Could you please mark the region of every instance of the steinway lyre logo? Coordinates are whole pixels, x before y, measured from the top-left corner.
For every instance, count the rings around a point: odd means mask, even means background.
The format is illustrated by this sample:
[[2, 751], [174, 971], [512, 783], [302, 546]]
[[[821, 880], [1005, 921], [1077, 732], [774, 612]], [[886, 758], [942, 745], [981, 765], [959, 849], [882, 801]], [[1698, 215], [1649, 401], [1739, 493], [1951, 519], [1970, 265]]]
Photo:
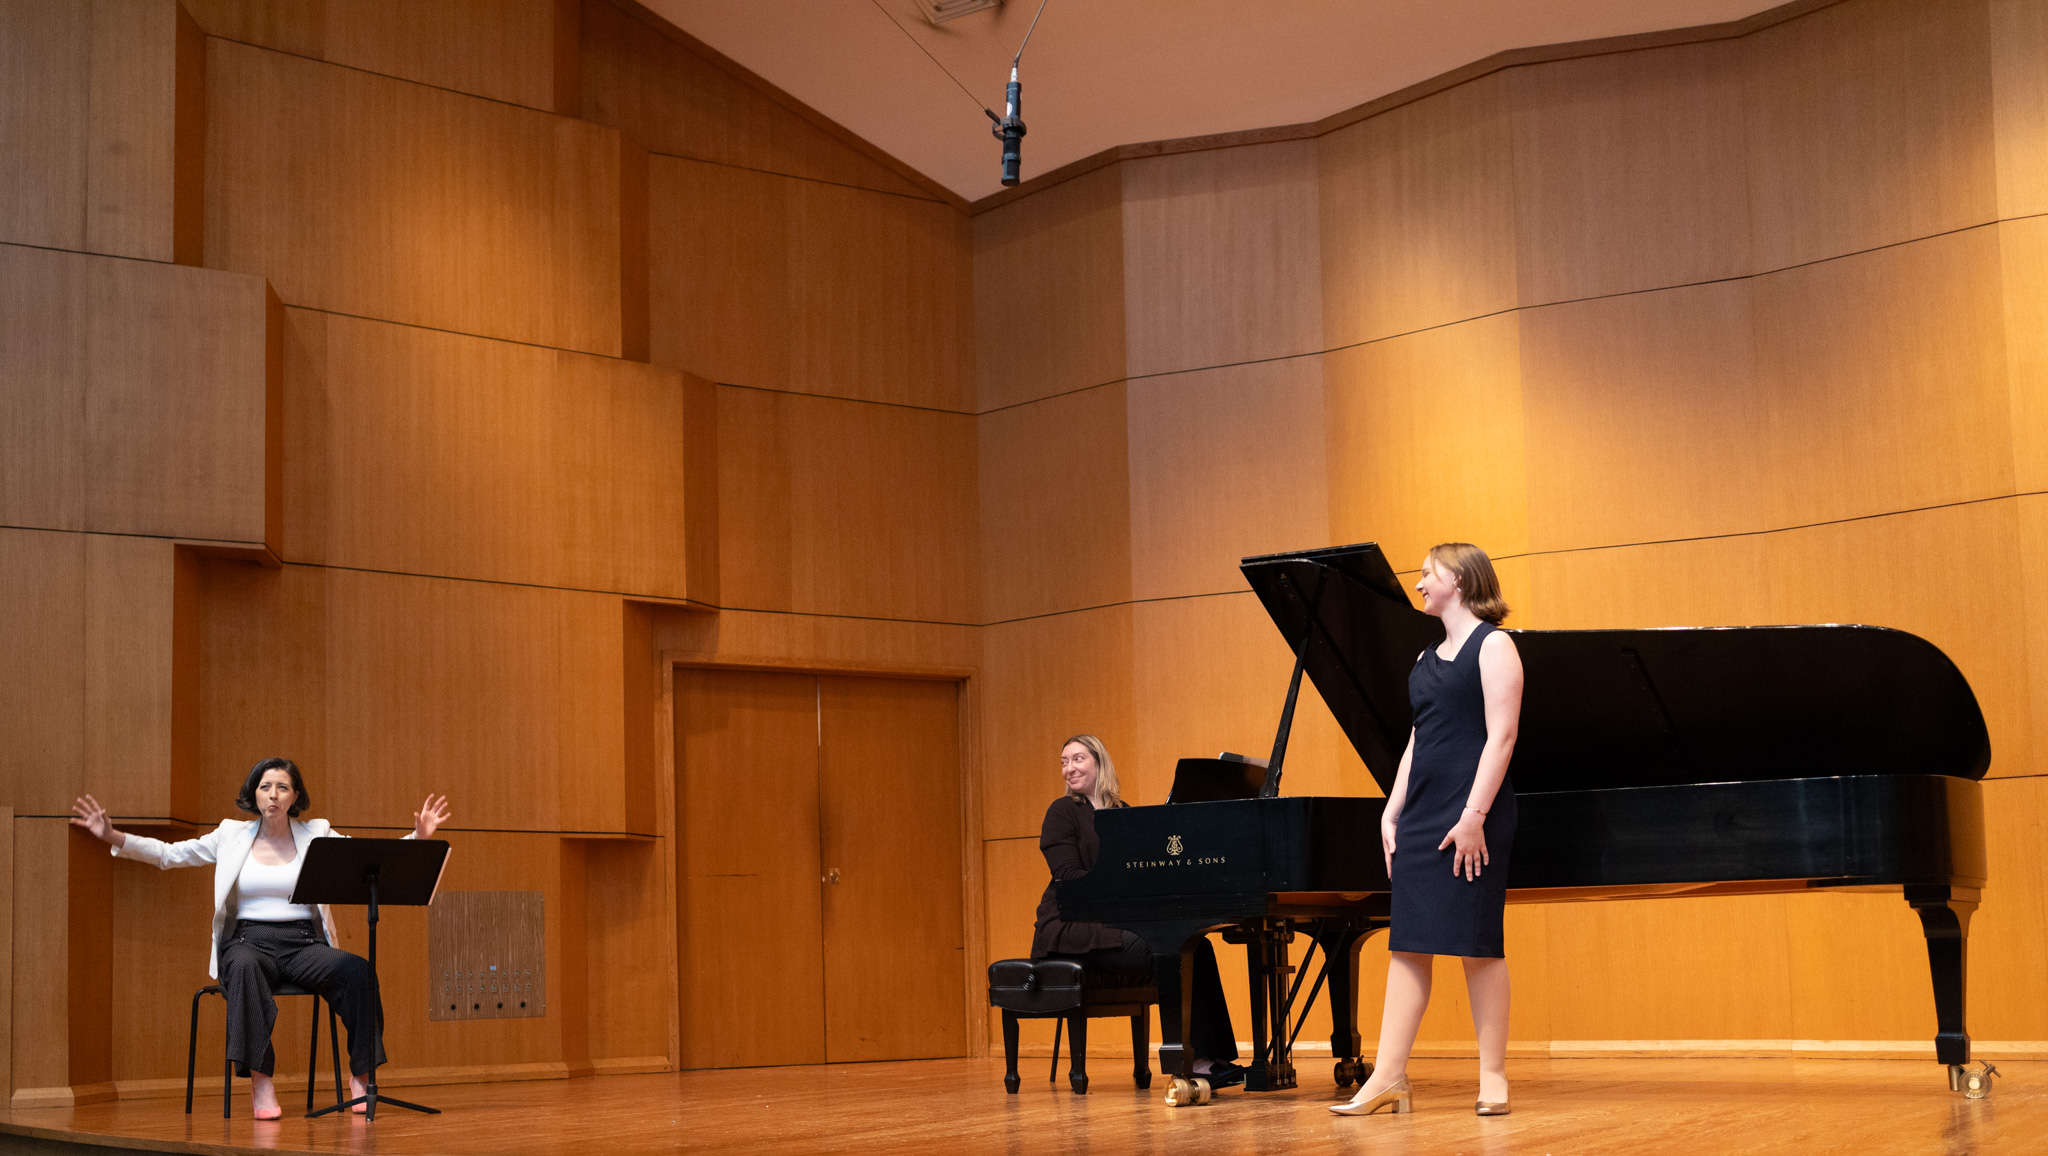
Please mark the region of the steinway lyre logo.
[[1170, 835], [1167, 841], [1167, 851], [1170, 856], [1178, 856], [1182, 854], [1183, 848], [1182, 838], [1178, 835]]

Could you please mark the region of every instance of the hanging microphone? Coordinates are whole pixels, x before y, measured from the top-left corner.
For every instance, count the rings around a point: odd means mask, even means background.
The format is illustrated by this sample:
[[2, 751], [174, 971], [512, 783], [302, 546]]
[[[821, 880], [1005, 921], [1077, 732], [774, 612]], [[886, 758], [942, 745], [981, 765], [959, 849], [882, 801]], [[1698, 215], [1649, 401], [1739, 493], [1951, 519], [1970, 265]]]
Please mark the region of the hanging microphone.
[[1001, 140], [1003, 144], [1001, 160], [1001, 185], [1014, 186], [1020, 183], [1021, 157], [1021, 140], [1027, 130], [1021, 118], [1021, 87], [1018, 70], [1022, 55], [1048, 0], [1041, 0], [1040, 6], [1032, 21], [1013, 61], [1012, 69], [1006, 90], [1006, 115], [999, 118], [990, 110], [984, 109], [985, 114], [993, 121], [992, 135]]
[[991, 133], [1003, 142], [1001, 161], [1001, 183], [1005, 186], [1016, 186], [1020, 181], [1021, 157], [1021, 140], [1027, 130], [1019, 115], [1021, 110], [1021, 87], [1015, 62], [1006, 90], [1006, 116], [998, 118], [990, 111], [984, 110], [994, 123]]

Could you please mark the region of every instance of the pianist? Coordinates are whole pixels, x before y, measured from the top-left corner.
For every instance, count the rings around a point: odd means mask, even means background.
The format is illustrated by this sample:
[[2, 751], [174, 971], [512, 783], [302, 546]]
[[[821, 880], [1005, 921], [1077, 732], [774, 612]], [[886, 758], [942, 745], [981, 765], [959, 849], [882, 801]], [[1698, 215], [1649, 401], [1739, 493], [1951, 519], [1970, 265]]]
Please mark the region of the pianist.
[[1392, 885], [1389, 968], [1382, 1026], [1373, 1073], [1351, 1102], [1330, 1108], [1340, 1114], [1369, 1114], [1382, 1107], [1410, 1111], [1410, 1090], [1404, 1069], [1429, 999], [1435, 955], [1462, 957], [1480, 1053], [1478, 1115], [1505, 1115], [1509, 1111], [1505, 1056], [1509, 1019], [1509, 987], [1502, 933], [1509, 853], [1515, 830], [1516, 803], [1505, 777], [1519, 727], [1523, 671], [1513, 640], [1496, 627], [1509, 613], [1487, 554], [1471, 544], [1448, 542], [1428, 551], [1417, 585], [1425, 612], [1442, 619], [1445, 640], [1419, 654], [1408, 678], [1414, 724], [1383, 814], [1381, 837]]
[[[1108, 979], [1138, 984], [1152, 982], [1154, 971], [1151, 951], [1137, 935], [1100, 924], [1063, 922], [1058, 915], [1056, 883], [1086, 874], [1095, 865], [1100, 849], [1093, 816], [1097, 809], [1127, 806], [1120, 800], [1113, 762], [1100, 738], [1083, 733], [1063, 743], [1059, 761], [1067, 792], [1049, 806], [1042, 825], [1040, 847], [1052, 874], [1038, 910], [1031, 957], [1075, 960]], [[1235, 1037], [1212, 946], [1205, 937], [1196, 940], [1192, 1022], [1186, 1038], [1196, 1057], [1193, 1071], [1218, 1089], [1242, 1084], [1245, 1070], [1231, 1062], [1237, 1057]]]

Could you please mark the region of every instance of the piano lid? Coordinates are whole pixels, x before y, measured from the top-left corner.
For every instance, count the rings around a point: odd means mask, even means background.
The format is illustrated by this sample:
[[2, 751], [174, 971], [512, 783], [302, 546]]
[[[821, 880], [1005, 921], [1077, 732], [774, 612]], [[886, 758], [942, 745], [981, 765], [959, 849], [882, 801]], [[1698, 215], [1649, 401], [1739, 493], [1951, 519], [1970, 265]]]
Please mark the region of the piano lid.
[[[1902, 630], [1854, 625], [1511, 632], [1522, 657], [1526, 678], [1520, 732], [1509, 776], [1518, 793], [1869, 774], [1935, 774], [1978, 780], [1988, 770], [1991, 746], [1980, 708], [1962, 672], [1934, 645]], [[1365, 544], [1243, 559], [1241, 569], [1293, 650], [1309, 635], [1306, 671], [1383, 790], [1390, 790], [1412, 721], [1405, 681], [1418, 653], [1444, 638], [1440, 621], [1417, 610], [1376, 544]]]

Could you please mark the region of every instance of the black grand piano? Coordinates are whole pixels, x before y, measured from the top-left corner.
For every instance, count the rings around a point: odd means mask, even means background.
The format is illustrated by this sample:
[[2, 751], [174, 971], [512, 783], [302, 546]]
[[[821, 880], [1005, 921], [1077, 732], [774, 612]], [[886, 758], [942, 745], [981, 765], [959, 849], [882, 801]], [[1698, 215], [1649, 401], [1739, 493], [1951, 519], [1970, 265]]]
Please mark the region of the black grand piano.
[[[1909, 633], [1867, 625], [1512, 632], [1527, 672], [1520, 730], [1509, 773], [1521, 807], [1508, 884], [1510, 903], [1853, 889], [1898, 891], [1919, 915], [1927, 943], [1937, 1014], [1936, 1054], [1956, 1090], [1981, 1088], [1964, 1025], [1966, 929], [1987, 878], [1980, 787], [1990, 759], [1988, 730], [1967, 680], [1937, 647]], [[1366, 544], [1244, 559], [1241, 569], [1298, 658], [1270, 760], [1181, 759], [1169, 803], [1099, 813], [1100, 856], [1092, 872], [1059, 886], [1061, 918], [1105, 923], [1140, 934], [1159, 956], [1162, 1065], [1172, 1106], [1207, 1100], [1181, 1047], [1192, 979], [1191, 941], [1213, 930], [1246, 947], [1253, 987], [1251, 1091], [1296, 1087], [1291, 1045], [1309, 1006], [1327, 986], [1339, 1087], [1367, 1078], [1355, 1016], [1360, 944], [1388, 923], [1388, 881], [1377, 845], [1381, 798], [1279, 796], [1287, 744], [1302, 675], [1306, 672], [1383, 791], [1391, 787], [1411, 724], [1405, 680], [1417, 654], [1444, 638], [1440, 621], [1417, 610], [1377, 546]], [[1299, 934], [1310, 939], [1299, 966], [1289, 965], [1289, 942]], [[1319, 951], [1322, 965], [1304, 1001], [1300, 991]]]

